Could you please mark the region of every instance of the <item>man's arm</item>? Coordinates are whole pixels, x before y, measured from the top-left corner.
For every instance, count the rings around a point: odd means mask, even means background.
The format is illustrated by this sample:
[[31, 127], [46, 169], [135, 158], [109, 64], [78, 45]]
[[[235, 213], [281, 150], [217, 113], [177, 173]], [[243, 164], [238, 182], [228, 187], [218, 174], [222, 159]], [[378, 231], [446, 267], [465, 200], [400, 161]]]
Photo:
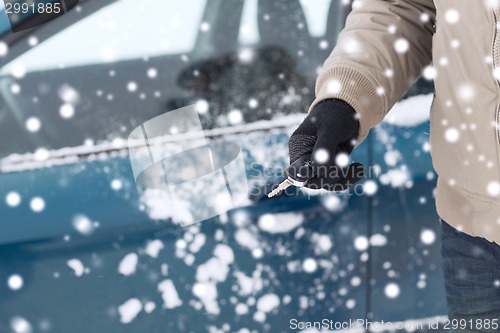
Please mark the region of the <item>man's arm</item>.
[[381, 122], [388, 111], [421, 75], [423, 67], [431, 63], [433, 27], [435, 20], [435, 8], [432, 0], [356, 0], [353, 4], [353, 9], [347, 18], [345, 27], [341, 32], [336, 46], [326, 61], [316, 83], [316, 97], [309, 110], [324, 99], [337, 98], [343, 100], [353, 107], [359, 116], [360, 125], [357, 146], [363, 141], [371, 128]]

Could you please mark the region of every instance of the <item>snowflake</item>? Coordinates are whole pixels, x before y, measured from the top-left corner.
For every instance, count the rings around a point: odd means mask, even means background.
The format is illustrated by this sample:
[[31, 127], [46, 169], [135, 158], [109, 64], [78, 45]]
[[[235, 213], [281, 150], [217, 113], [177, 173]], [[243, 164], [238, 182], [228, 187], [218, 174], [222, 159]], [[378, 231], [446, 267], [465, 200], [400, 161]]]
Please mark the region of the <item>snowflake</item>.
[[368, 249], [369, 243], [367, 237], [363, 236], [359, 236], [355, 238], [354, 242], [354, 246], [356, 250], [361, 251]]
[[432, 65], [428, 65], [430, 66], [425, 67], [423, 71], [423, 76], [425, 79], [430, 81], [431, 80], [435, 79], [436, 75], [436, 70]]
[[399, 296], [400, 292], [400, 286], [393, 282], [387, 284], [384, 290], [385, 294], [388, 298], [395, 298]]
[[39, 42], [38, 38], [35, 36], [31, 36], [28, 40], [28, 44], [32, 47], [36, 46]]
[[75, 215], [72, 222], [73, 226], [80, 234], [85, 235], [89, 235], [93, 233], [94, 229], [94, 225], [90, 219], [86, 216], [82, 214], [78, 214], [76, 215]]
[[207, 101], [202, 99], [203, 100], [198, 100], [195, 105], [196, 111], [200, 114], [204, 114], [208, 112], [209, 108], [209, 104]]
[[374, 195], [377, 191], [378, 190], [378, 186], [376, 182], [372, 180], [367, 180], [363, 185], [363, 190], [366, 195], [370, 196]]
[[45, 201], [40, 197], [34, 197], [30, 202], [30, 207], [34, 213], [35, 212], [38, 213], [44, 210], [45, 206]]
[[137, 83], [132, 81], [127, 84], [127, 89], [129, 92], [133, 92], [137, 91], [138, 87]]
[[21, 196], [16, 192], [8, 192], [5, 199], [8, 206], [13, 207], [15, 207], [19, 205], [21, 201]]
[[23, 286], [23, 279], [20, 275], [16, 274], [12, 274], [8, 279], [7, 283], [10, 289], [14, 290], [18, 290], [22, 288]]
[[472, 100], [475, 96], [475, 92], [474, 87], [468, 84], [463, 84], [465, 85], [461, 85], [458, 89], [458, 95], [463, 101], [467, 102]]
[[240, 110], [233, 110], [229, 112], [227, 117], [230, 124], [235, 125], [241, 123], [243, 120], [243, 116]]
[[492, 181], [487, 184], [487, 191], [489, 195], [494, 196], [498, 196], [500, 193], [500, 183], [496, 181]]
[[75, 112], [73, 105], [65, 103], [66, 104], [61, 105], [61, 106], [59, 109], [59, 113], [62, 118], [68, 119], [73, 117]]
[[423, 229], [420, 235], [420, 239], [423, 244], [428, 245], [432, 244], [434, 243], [436, 239], [436, 235], [434, 231], [430, 229]]
[[210, 24], [206, 22], [203, 22], [200, 26], [200, 30], [204, 32], [206, 32], [210, 30]]
[[12, 330], [16, 333], [31, 333], [32, 331], [32, 327], [30, 323], [24, 318], [19, 316], [17, 316], [11, 319], [11, 326]]
[[460, 16], [458, 11], [455, 9], [448, 9], [445, 13], [445, 20], [450, 24], [456, 24], [459, 20]]
[[21, 86], [19, 84], [15, 83], [11, 85], [11, 89], [10, 89], [13, 95], [14, 94], [19, 94], [21, 91]]
[[158, 73], [158, 71], [154, 68], [149, 68], [147, 71], [147, 76], [151, 79], [153, 79], [157, 77]]
[[338, 166], [342, 168], [346, 167], [349, 164], [350, 160], [349, 155], [345, 153], [339, 153], [336, 157], [335, 161]]
[[20, 79], [24, 77], [26, 73], [26, 71], [25, 67], [21, 64], [14, 64], [11, 69], [11, 73], [15, 78]]
[[407, 39], [403, 38], [399, 38], [395, 41], [394, 45], [395, 51], [401, 54], [406, 53], [409, 49], [410, 44], [409, 43]]
[[317, 163], [321, 164], [326, 162], [329, 158], [329, 154], [327, 150], [322, 148], [318, 149], [314, 152], [314, 159]]
[[249, 107], [253, 109], [257, 107], [259, 103], [258, 103], [257, 99], [253, 98], [251, 98], [248, 103]]
[[457, 142], [460, 137], [460, 134], [458, 130], [455, 128], [448, 128], [445, 132], [445, 140], [451, 143]]
[[111, 184], [111, 188], [116, 191], [120, 190], [122, 187], [122, 181], [119, 179], [115, 179], [113, 180], [112, 180]]
[[340, 92], [342, 88], [342, 87], [341, 83], [337, 80], [330, 80], [327, 84], [327, 92], [331, 94], [336, 94]]
[[8, 46], [5, 42], [1, 41], [0, 42], [0, 57], [3, 57], [7, 55], [8, 51]]
[[302, 265], [303, 270], [308, 273], [314, 273], [317, 269], [317, 263], [315, 259], [311, 258], [306, 258], [308, 259], [305, 259]]

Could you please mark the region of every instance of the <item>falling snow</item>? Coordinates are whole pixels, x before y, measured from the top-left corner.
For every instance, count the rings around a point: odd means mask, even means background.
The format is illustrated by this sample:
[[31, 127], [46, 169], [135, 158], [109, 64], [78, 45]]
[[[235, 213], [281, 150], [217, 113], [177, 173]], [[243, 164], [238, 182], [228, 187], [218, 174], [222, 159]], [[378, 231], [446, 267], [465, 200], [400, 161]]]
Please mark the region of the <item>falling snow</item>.
[[86, 216], [82, 214], [78, 214], [73, 217], [72, 224], [76, 231], [83, 235], [89, 235], [93, 233], [94, 231], [94, 223]]
[[10, 192], [6, 194], [5, 200], [7, 205], [11, 207], [17, 207], [21, 202], [21, 196], [16, 192]]
[[31, 199], [30, 203], [30, 207], [33, 212], [38, 213], [42, 212], [45, 208], [45, 202], [43, 198], [39, 197], [35, 197]]
[[10, 289], [14, 290], [18, 290], [22, 288], [24, 283], [23, 279], [20, 275], [16, 274], [13, 274], [15, 275], [11, 275], [8, 279], [8, 281], [7, 283]]

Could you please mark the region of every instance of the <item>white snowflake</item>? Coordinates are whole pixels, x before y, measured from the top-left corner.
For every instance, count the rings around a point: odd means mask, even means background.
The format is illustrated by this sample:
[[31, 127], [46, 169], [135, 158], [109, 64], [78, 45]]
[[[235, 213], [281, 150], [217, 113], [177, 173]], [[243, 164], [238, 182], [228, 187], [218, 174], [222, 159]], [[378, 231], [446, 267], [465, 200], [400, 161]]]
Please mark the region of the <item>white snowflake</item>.
[[258, 99], [252, 98], [251, 98], [248, 103], [249, 107], [253, 109], [257, 107], [259, 104], [257, 100]]
[[12, 274], [8, 279], [7, 283], [10, 289], [14, 290], [18, 290], [22, 288], [23, 286], [23, 279], [20, 275], [16, 274]]
[[460, 135], [459, 131], [455, 128], [448, 128], [445, 132], [445, 140], [451, 143], [457, 142], [460, 137]]
[[19, 94], [21, 91], [21, 86], [19, 84], [15, 83], [11, 85], [11, 89], [10, 89], [13, 95], [14, 94]]
[[114, 179], [113, 181], [112, 179], [111, 185], [110, 183], [112, 189], [116, 191], [120, 190], [121, 189], [123, 185], [121, 180], [119, 179]]
[[30, 207], [34, 213], [35, 212], [38, 213], [44, 210], [45, 206], [45, 201], [40, 197], [34, 197], [30, 202]]
[[354, 240], [354, 248], [359, 251], [363, 251], [367, 249], [368, 249], [369, 243], [367, 237], [363, 236], [357, 236]]
[[198, 100], [195, 105], [196, 111], [200, 114], [204, 114], [208, 112], [209, 108], [209, 104], [207, 101], [202, 99], [203, 100]]
[[78, 214], [73, 217], [72, 224], [73, 226], [80, 234], [85, 235], [89, 235], [93, 233], [94, 231], [94, 225], [90, 219], [86, 216], [82, 214]]
[[241, 111], [236, 109], [229, 112], [227, 117], [230, 124], [233, 125], [240, 124], [243, 120], [243, 115]]
[[345, 153], [339, 153], [336, 157], [335, 162], [339, 167], [343, 168], [347, 166], [349, 164], [350, 160], [349, 155]]
[[329, 158], [329, 154], [327, 150], [322, 148], [319, 149], [318, 149], [314, 152], [314, 156], [313, 157], [316, 162], [320, 164], [327, 162]]
[[389, 298], [394, 298], [398, 297], [400, 293], [400, 289], [399, 285], [393, 282], [391, 282], [386, 285], [384, 289], [385, 295]]
[[36, 46], [39, 42], [38, 38], [35, 36], [31, 36], [30, 38], [29, 36], [28, 43], [31, 47]]
[[32, 331], [32, 327], [30, 323], [24, 318], [19, 316], [17, 316], [11, 319], [11, 329], [16, 333], [31, 333]]
[[158, 71], [154, 68], [149, 68], [147, 71], [147, 76], [151, 79], [153, 79], [157, 77], [158, 73]]
[[377, 191], [378, 190], [378, 186], [376, 182], [372, 180], [367, 180], [363, 185], [363, 190], [366, 195], [370, 196], [374, 195]]
[[33, 132], [38, 132], [41, 127], [41, 123], [39, 119], [35, 117], [31, 117], [27, 119], [25, 125], [28, 131]]
[[0, 42], [0, 57], [6, 56], [8, 52], [8, 46], [5, 42], [1, 41]]
[[11, 73], [15, 78], [20, 79], [24, 77], [26, 73], [26, 71], [25, 67], [21, 64], [14, 64], [11, 69]]
[[423, 77], [427, 80], [431, 80], [435, 79], [437, 71], [436, 70], [432, 65], [428, 65], [430, 66], [426, 66], [423, 71]]
[[316, 260], [312, 258], [309, 258], [305, 259], [302, 265], [303, 268], [305, 272], [310, 273], [314, 273], [317, 269], [317, 265], [318, 267]]
[[340, 92], [342, 88], [342, 84], [337, 80], [329, 80], [327, 84], [327, 92], [330, 94], [336, 94]]
[[403, 38], [399, 38], [395, 41], [394, 45], [395, 51], [402, 54], [407, 52], [409, 49], [410, 45], [407, 39]]
[[451, 8], [452, 9], [448, 9], [445, 13], [445, 20], [450, 24], [456, 24], [459, 20], [460, 16], [459, 12], [455, 9]]
[[430, 229], [424, 229], [421, 231], [420, 238], [421, 242], [426, 245], [430, 245], [434, 243], [436, 239], [436, 235], [434, 231]]
[[252, 50], [249, 48], [242, 48], [238, 53], [238, 59], [243, 63], [249, 63], [253, 60], [255, 55], [253, 50]]
[[202, 22], [202, 24], [200, 26], [201, 31], [206, 32], [210, 30], [210, 24], [206, 22]]
[[137, 83], [132, 81], [127, 84], [127, 89], [129, 92], [133, 92], [137, 91], [138, 87]]
[[487, 191], [489, 195], [494, 196], [498, 196], [500, 193], [500, 183], [497, 181], [492, 181], [487, 184]]
[[61, 106], [59, 109], [59, 113], [62, 118], [68, 119], [74, 116], [75, 110], [73, 106], [73, 105], [66, 103], [62, 105]]
[[345, 304], [346, 308], [351, 309], [353, 309], [355, 307], [356, 303], [357, 302], [353, 299], [348, 299]]
[[21, 201], [21, 197], [19, 194], [19, 193], [13, 191], [8, 193], [7, 194], [5, 200], [7, 205], [11, 207], [15, 207], [19, 205]]
[[469, 84], [464, 84], [458, 87], [458, 94], [459, 98], [466, 102], [471, 101], [475, 96], [475, 90], [473, 86]]

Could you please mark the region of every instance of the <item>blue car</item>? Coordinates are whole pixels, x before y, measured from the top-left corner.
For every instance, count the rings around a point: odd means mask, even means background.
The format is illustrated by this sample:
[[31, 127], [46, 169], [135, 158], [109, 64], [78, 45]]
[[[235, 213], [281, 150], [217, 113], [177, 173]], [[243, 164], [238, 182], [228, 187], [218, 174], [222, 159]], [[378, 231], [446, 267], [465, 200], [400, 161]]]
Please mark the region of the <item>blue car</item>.
[[[439, 224], [434, 205], [435, 176], [429, 154], [428, 112], [433, 90], [432, 81], [419, 80], [351, 157], [368, 167], [368, 179], [344, 194], [291, 188], [271, 200], [266, 196], [283, 178], [283, 170], [288, 166], [288, 136], [300, 123], [314, 97], [314, 84], [319, 69], [331, 50], [350, 10], [350, 1], [330, 0], [319, 1], [195, 0], [187, 2], [168, 0], [73, 0], [73, 9], [40, 24], [39, 13], [22, 13], [30, 29], [16, 31], [4, 7], [0, 16], [0, 332], [318, 332], [322, 329], [363, 332], [382, 321], [403, 324], [409, 332], [444, 322], [447, 314], [439, 252]], [[172, 217], [172, 204], [162, 191], [137, 189], [126, 140], [135, 128], [155, 117], [189, 105], [196, 106], [207, 142], [238, 144], [245, 163], [248, 188], [247, 198], [224, 214], [182, 228]]]

